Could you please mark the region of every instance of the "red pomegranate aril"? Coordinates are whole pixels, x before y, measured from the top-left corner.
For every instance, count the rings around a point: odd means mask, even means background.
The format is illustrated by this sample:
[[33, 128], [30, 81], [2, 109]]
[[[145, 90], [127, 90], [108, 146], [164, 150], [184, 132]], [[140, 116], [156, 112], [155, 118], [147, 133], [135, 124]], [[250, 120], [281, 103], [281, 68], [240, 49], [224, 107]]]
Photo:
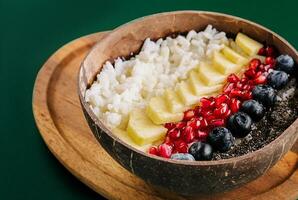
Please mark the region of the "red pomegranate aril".
[[192, 127], [187, 128], [186, 126], [186, 130], [187, 130], [185, 133], [184, 137], [184, 141], [188, 143], [192, 142], [195, 138], [195, 133]]
[[198, 116], [199, 116], [202, 110], [203, 109], [199, 106], [196, 106], [194, 109], [195, 115]]
[[158, 148], [156, 146], [151, 146], [153, 147], [150, 147], [148, 152], [150, 153], [148, 154], [157, 155], [158, 156], [159, 155]]
[[244, 90], [250, 90], [251, 86], [248, 84], [245, 85], [241, 88]]
[[179, 122], [176, 124], [176, 128], [181, 129], [186, 126], [186, 122], [181, 122], [183, 121]]
[[255, 70], [251, 69], [249, 69], [246, 71], [245, 72], [244, 74], [249, 78], [251, 78], [255, 77], [256, 73]]
[[232, 74], [229, 75], [227, 79], [228, 82], [233, 83], [240, 81], [239, 80], [239, 79], [236, 75], [232, 73]]
[[199, 141], [206, 141], [208, 134], [208, 133], [209, 132], [205, 131], [198, 130], [197, 133], [197, 137]]
[[221, 94], [217, 96], [215, 100], [215, 107], [217, 107], [221, 105], [221, 104], [226, 102], [229, 101], [229, 96], [225, 94]]
[[173, 142], [170, 137], [170, 136], [167, 135], [165, 138], [164, 143], [172, 147], [174, 146]]
[[262, 75], [258, 76], [258, 77], [254, 79], [254, 83], [257, 84], [265, 84], [267, 80], [266, 76]]
[[224, 115], [227, 111], [228, 109], [228, 105], [226, 103], [222, 103], [221, 105], [214, 110], [213, 115], [218, 118], [219, 118]]
[[229, 95], [231, 98], [238, 97], [240, 97], [242, 94], [241, 90], [235, 88], [233, 89], [232, 89]]
[[176, 127], [177, 126], [173, 123], [165, 123], [164, 127], [168, 129], [169, 130], [170, 130]]
[[233, 98], [232, 100], [231, 98], [230, 108], [232, 112], [233, 113], [239, 112], [238, 111], [240, 107], [240, 103], [241, 104], [240, 100], [239, 100], [235, 98]]
[[243, 88], [243, 84], [241, 82], [237, 82], [236, 87], [236, 88], [241, 89]]
[[200, 122], [199, 118], [192, 118], [191, 120], [187, 122], [187, 126], [189, 126], [193, 128], [194, 129], [199, 129], [200, 127]]
[[201, 128], [206, 128], [208, 125], [208, 123], [206, 119], [205, 118], [201, 118], [203, 119], [200, 119], [200, 122]]
[[275, 62], [275, 59], [272, 57], [266, 57], [265, 60], [265, 64], [274, 66]]
[[205, 118], [208, 123], [214, 119], [215, 119], [215, 116], [213, 115], [212, 115], [205, 117]]
[[264, 67], [264, 71], [267, 72], [269, 71], [270, 68], [271, 70], [272, 66], [273, 65], [265, 65]]
[[202, 116], [206, 118], [210, 116], [211, 114], [212, 116], [212, 111], [208, 109], [204, 110], [202, 110], [201, 113]]
[[263, 47], [259, 49], [258, 54], [258, 55], [262, 55], [262, 56], [266, 55], [266, 49]]
[[261, 63], [261, 61], [259, 59], [255, 58], [251, 60], [249, 64], [249, 68], [255, 70], [256, 70]]
[[175, 129], [170, 129], [172, 130], [168, 131], [168, 136], [173, 140], [175, 140], [179, 138], [180, 136], [180, 130], [177, 128], [173, 128]]
[[[244, 78], [241, 78], [240, 82], [243, 84], [246, 84], [248, 82], [248, 78], [246, 77], [242, 77]], [[244, 75], [245, 75], [245, 74], [244, 73]]]
[[182, 140], [177, 140], [175, 143], [175, 150], [180, 153], [187, 153], [188, 151], [188, 147], [187, 143]]
[[233, 112], [229, 109], [227, 109], [227, 111], [222, 115], [222, 119], [226, 120], [232, 113]]
[[227, 84], [226, 84], [223, 90], [224, 95], [225, 94], [229, 94], [234, 87], [235, 87], [235, 83], [229, 83]]
[[216, 119], [212, 120], [210, 125], [215, 127], [222, 126], [225, 124], [225, 123], [224, 119]]
[[190, 120], [191, 119], [195, 116], [195, 113], [193, 109], [190, 109], [186, 111], [185, 110], [183, 120], [186, 121]]
[[207, 98], [203, 97], [202, 99], [201, 97], [200, 103], [201, 101], [201, 105], [203, 109], [207, 109], [207, 108], [211, 107], [212, 101], [211, 101]]
[[172, 153], [172, 146], [168, 146], [170, 145], [164, 143], [164, 144], [159, 145], [158, 150], [160, 156], [166, 158], [170, 158], [170, 157]]
[[276, 52], [275, 48], [271, 46], [267, 46], [265, 50], [266, 50], [266, 56], [275, 57], [276, 56]]
[[252, 92], [248, 91], [243, 91], [243, 93], [241, 97], [243, 100], [247, 100], [252, 99]]
[[260, 64], [257, 69], [259, 71], [264, 71], [265, 69], [265, 65], [264, 64]]

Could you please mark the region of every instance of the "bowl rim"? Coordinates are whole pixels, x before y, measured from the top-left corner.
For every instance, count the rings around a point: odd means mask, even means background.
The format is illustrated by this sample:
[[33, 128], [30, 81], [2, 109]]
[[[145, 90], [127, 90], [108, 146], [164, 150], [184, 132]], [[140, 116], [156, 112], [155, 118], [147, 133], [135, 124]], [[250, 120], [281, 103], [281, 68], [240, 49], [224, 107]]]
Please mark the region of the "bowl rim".
[[[82, 107], [82, 109], [85, 109], [87, 113], [93, 122], [103, 131], [110, 137], [114, 140], [113, 145], [114, 145], [116, 141], [130, 150], [148, 158], [172, 164], [176, 164], [188, 166], [208, 166], [223, 165], [231, 163], [237, 163], [257, 156], [263, 154], [263, 152], [269, 150], [273, 145], [277, 143], [284, 138], [291, 129], [298, 126], [298, 118], [288, 127], [276, 138], [272, 141], [261, 148], [255, 151], [247, 153], [243, 155], [226, 159], [215, 160], [207, 161], [193, 161], [175, 160], [168, 158], [159, 157], [140, 150], [134, 147], [123, 141], [115, 135], [109, 127], [105, 125], [103, 121], [98, 118], [91, 109], [89, 105], [85, 100], [80, 88], [80, 82], [82, 70], [84, 66], [85, 62], [92, 51], [99, 45], [104, 41], [108, 41], [109, 37], [119, 30], [126, 26], [136, 22], [155, 17], [160, 17], [165, 15], [186, 14], [197, 14], [214, 15], [226, 17], [235, 19], [238, 21], [242, 21], [251, 25], [255, 26], [268, 32], [276, 36], [294, 52], [298, 58], [298, 53], [296, 49], [286, 40], [278, 34], [259, 24], [243, 18], [236, 16], [228, 14], [217, 12], [206, 11], [200, 10], [176, 10], [178, 11], [173, 11], [157, 13], [148, 15], [134, 19], [119, 26], [113, 30], [103, 39], [98, 43], [95, 44], [86, 55], [81, 63], [79, 71], [77, 78], [77, 89]], [[279, 160], [283, 154], [282, 152], [278, 160]], [[283, 142], [283, 150], [285, 145]], [[266, 170], [271, 166], [269, 165]]]

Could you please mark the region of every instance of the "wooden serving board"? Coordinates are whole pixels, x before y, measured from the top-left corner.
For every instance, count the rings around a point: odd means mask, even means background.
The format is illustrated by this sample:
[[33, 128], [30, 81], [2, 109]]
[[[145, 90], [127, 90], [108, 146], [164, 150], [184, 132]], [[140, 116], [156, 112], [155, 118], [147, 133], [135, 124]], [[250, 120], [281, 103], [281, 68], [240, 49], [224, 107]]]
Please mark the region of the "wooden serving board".
[[298, 156], [297, 149], [298, 144], [280, 160], [277, 164], [261, 177], [254, 181], [238, 189], [229, 192], [207, 196], [194, 198], [184, 197], [158, 191], [134, 175], [128, 172], [117, 163], [107, 154], [96, 140], [91, 132], [83, 115], [79, 101], [77, 91], [77, 76], [79, 68], [83, 58], [94, 44], [99, 41], [108, 33], [102, 32], [80, 38], [64, 46], [48, 59], [39, 72], [35, 83], [33, 97], [33, 106], [34, 116], [39, 130], [48, 147], [60, 162], [74, 175], [81, 181], [100, 194], [109, 199], [141, 199], [145, 200], [160, 199], [235, 199], [259, 199], [263, 200], [284, 199], [294, 199], [298, 198]]

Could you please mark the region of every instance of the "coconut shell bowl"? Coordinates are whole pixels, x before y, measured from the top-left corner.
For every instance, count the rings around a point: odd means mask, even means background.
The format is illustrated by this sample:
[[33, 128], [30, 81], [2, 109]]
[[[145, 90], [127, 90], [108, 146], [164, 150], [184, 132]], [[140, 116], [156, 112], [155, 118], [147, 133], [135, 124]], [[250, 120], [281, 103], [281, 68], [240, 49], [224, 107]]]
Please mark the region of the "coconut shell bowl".
[[298, 118], [279, 136], [273, 141], [259, 150], [237, 157], [213, 161], [194, 161], [194, 162], [166, 159], [152, 155], [138, 150], [125, 143], [116, 137], [105, 123], [96, 117], [84, 99], [85, 91], [92, 83], [96, 75], [107, 60], [113, 60], [118, 57], [128, 57], [132, 53], [137, 53], [142, 45], [145, 39], [149, 37], [154, 40], [178, 33], [184, 33], [192, 30], [201, 31], [209, 24], [213, 25], [217, 30], [225, 32], [232, 35], [242, 32], [258, 41], [275, 46], [280, 53], [291, 55], [297, 64], [298, 62], [298, 55], [296, 50], [284, 39], [275, 33], [260, 25], [237, 17], [218, 13], [194, 11], [180, 11], [157, 14], [138, 19], [123, 25], [116, 29], [93, 47], [82, 63], [79, 73], [78, 91], [83, 111], [90, 128], [101, 146], [119, 163], [126, 169], [153, 186], [162, 190], [167, 190], [186, 195], [195, 195], [222, 192], [239, 187], [255, 179], [263, 174], [275, 164], [292, 146], [298, 137]]

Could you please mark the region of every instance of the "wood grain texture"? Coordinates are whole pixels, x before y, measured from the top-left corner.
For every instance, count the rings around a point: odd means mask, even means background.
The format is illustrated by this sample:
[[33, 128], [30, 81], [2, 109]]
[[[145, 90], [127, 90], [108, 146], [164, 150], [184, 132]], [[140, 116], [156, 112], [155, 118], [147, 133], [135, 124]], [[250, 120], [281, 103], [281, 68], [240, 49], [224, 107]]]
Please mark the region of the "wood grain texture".
[[288, 152], [280, 161], [265, 174], [256, 180], [237, 189], [229, 192], [215, 195], [188, 198], [170, 193], [166, 193], [158, 190], [150, 186], [140, 179], [123, 168], [106, 153], [96, 140], [89, 128], [83, 114], [77, 93], [77, 75], [81, 61], [93, 45], [104, 37], [108, 33], [99, 33], [80, 38], [64, 46], [53, 55], [44, 65], [41, 69], [37, 77], [35, 84], [33, 98], [33, 109], [36, 123], [44, 140], [51, 151], [62, 164], [75, 176], [84, 183], [97, 192], [109, 199], [141, 199], [145, 200], [154, 199], [207, 199], [212, 200], [219, 199], [226, 200], [235, 199], [239, 200], [243, 199], [296, 199], [298, 196], [298, 154], [293, 151]]

